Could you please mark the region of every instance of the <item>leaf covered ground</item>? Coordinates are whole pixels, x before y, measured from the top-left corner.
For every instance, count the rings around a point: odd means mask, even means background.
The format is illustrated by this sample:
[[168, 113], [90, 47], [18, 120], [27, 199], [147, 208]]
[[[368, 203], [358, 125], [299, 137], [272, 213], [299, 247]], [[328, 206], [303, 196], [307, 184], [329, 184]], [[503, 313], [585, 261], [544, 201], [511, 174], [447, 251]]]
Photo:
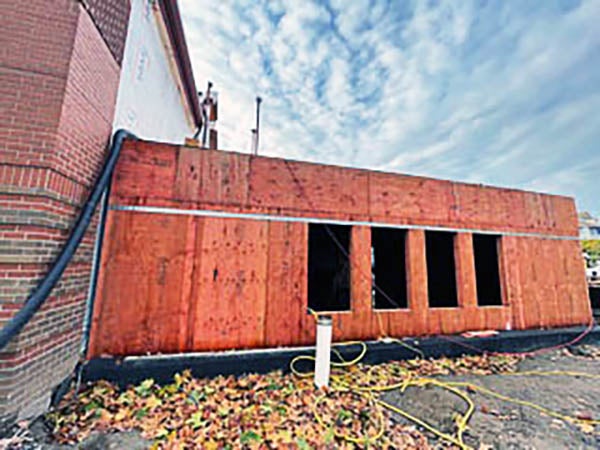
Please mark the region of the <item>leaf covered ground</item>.
[[256, 449], [283, 448], [389, 448], [426, 449], [431, 448], [428, 438], [415, 427], [393, 420], [389, 412], [375, 404], [377, 394], [364, 395], [364, 389], [397, 386], [409, 377], [472, 374], [483, 375], [514, 371], [521, 356], [466, 356], [461, 358], [428, 360], [422, 359], [388, 363], [375, 366], [354, 365], [348, 368], [334, 370], [334, 376], [344, 380], [343, 388], [320, 390], [314, 388], [310, 379], [274, 372], [264, 375], [252, 374], [240, 377], [222, 376], [210, 379], [193, 377], [188, 371], [175, 375], [172, 383], [160, 386], [150, 378], [136, 386], [120, 389], [107, 382], [93, 383], [78, 393], [70, 392], [57, 408], [46, 417], [54, 426], [54, 438], [61, 443], [78, 443], [94, 432], [113, 432], [137, 430], [158, 449], [194, 448], [213, 449], [251, 448]]

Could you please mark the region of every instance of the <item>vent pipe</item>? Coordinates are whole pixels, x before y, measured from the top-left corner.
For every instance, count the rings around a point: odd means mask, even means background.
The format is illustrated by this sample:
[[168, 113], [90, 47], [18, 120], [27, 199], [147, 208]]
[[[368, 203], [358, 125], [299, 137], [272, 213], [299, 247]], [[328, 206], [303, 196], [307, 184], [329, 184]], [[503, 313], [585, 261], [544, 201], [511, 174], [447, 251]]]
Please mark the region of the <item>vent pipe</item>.
[[252, 155], [258, 155], [259, 144], [260, 122], [260, 104], [262, 103], [262, 99], [259, 95], [256, 98], [256, 124], [255, 128], [251, 130], [253, 135], [252, 146]]
[[210, 102], [209, 125], [209, 148], [215, 151], [218, 147], [218, 133], [216, 128], [216, 124], [218, 119], [218, 92], [214, 91], [211, 94]]
[[316, 342], [316, 357], [314, 377], [314, 383], [317, 388], [325, 387], [329, 387], [330, 369], [331, 341], [332, 341], [332, 319], [328, 316], [319, 316], [317, 321]]

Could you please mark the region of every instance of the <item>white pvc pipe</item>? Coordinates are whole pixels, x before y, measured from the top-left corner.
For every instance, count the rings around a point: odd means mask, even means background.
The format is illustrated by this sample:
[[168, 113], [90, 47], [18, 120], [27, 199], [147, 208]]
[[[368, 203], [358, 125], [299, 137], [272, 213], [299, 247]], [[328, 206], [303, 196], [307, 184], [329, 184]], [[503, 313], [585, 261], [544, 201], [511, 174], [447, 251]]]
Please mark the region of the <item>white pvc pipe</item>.
[[317, 323], [316, 342], [316, 357], [314, 378], [314, 382], [317, 388], [326, 387], [329, 385], [330, 369], [330, 361], [332, 334], [332, 321], [330, 317], [326, 316], [319, 316]]

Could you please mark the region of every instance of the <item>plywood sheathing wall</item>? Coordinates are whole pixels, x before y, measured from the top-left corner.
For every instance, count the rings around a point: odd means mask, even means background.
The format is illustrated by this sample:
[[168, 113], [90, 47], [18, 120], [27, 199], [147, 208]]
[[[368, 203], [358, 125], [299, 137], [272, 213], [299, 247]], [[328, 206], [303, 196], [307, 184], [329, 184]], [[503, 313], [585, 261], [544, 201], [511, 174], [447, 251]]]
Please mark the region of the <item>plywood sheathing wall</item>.
[[[307, 229], [306, 223], [110, 211], [92, 334], [92, 356], [231, 349], [298, 345], [314, 343], [314, 320], [306, 313]], [[576, 212], [572, 199], [527, 192], [470, 185], [432, 179], [288, 161], [229, 152], [209, 151], [145, 142], [127, 142], [115, 174], [110, 203], [114, 205], [139, 205], [350, 220], [570, 236], [577, 236]], [[334, 315], [334, 339], [341, 340], [457, 332], [473, 329], [535, 328], [587, 323], [590, 316], [579, 244], [575, 241], [503, 235], [500, 248], [503, 306], [478, 308], [470, 233], [458, 233], [455, 243], [459, 308], [428, 309], [424, 230], [409, 230], [406, 239], [409, 309], [375, 313], [371, 307], [370, 227], [354, 225], [351, 238], [352, 312]]]

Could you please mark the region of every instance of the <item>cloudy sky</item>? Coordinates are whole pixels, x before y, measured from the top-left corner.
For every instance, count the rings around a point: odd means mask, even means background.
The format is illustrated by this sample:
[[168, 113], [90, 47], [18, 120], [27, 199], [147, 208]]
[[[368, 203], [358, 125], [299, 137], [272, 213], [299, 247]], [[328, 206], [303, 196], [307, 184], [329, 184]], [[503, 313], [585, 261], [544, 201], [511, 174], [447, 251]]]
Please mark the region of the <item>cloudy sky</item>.
[[210, 79], [219, 93], [219, 116], [220, 148], [249, 152], [254, 121], [254, 97], [263, 96], [260, 154], [542, 191], [576, 196], [579, 209], [600, 212], [600, 0], [430, 1], [289, 0], [281, 1], [183, 0], [180, 5], [197, 83], [203, 88]]

